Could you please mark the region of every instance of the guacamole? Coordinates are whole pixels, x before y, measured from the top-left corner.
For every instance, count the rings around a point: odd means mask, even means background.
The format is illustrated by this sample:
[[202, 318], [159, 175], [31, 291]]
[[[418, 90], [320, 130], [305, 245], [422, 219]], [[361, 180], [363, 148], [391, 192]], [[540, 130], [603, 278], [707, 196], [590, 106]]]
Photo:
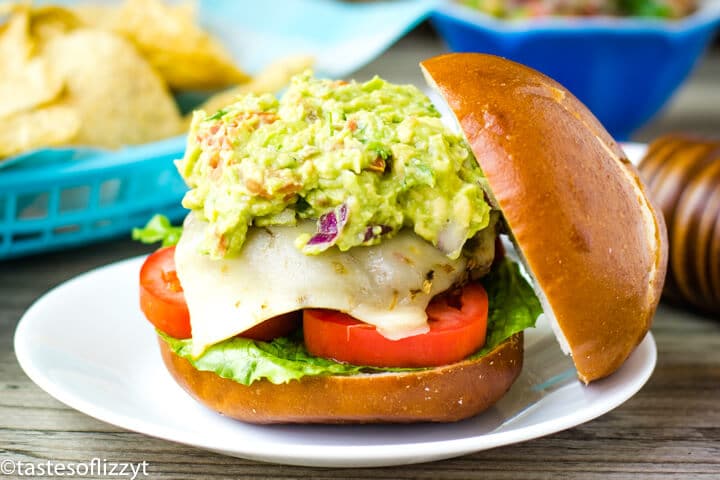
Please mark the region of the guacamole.
[[293, 225], [300, 219], [316, 219], [316, 233], [299, 235], [295, 245], [306, 254], [316, 254], [334, 246], [344, 251], [357, 246], [373, 245], [407, 227], [445, 252], [451, 259], [459, 256], [465, 241], [487, 226], [491, 214], [482, 189], [483, 175], [463, 137], [447, 128], [429, 99], [414, 86], [390, 84], [378, 77], [364, 83], [316, 79], [309, 71], [294, 77], [286, 93], [279, 99], [270, 94], [241, 96], [235, 103], [211, 115], [201, 111], [194, 114], [184, 158], [178, 162], [179, 171], [190, 188], [182, 203], [209, 222], [201, 250], [215, 259], [240, 252], [249, 226]]

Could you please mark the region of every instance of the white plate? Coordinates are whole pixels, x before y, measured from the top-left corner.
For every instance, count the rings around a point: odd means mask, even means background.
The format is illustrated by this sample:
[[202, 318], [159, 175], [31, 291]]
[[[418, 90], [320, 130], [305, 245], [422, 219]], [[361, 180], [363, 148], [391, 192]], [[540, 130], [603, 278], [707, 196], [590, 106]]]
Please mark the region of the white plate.
[[21, 366], [34, 382], [60, 401], [100, 420], [138, 432], [235, 456], [279, 463], [322, 466], [374, 466], [403, 464], [442, 459], [547, 435], [586, 422], [618, 406], [637, 392], [650, 376], [656, 361], [656, 348], [652, 336], [648, 335], [621, 370], [608, 379], [584, 387], [576, 379], [570, 360], [562, 355], [548, 326], [544, 323], [526, 333], [525, 369], [508, 395], [489, 411], [473, 419], [454, 424], [399, 426], [252, 426], [230, 420], [201, 407], [174, 383], [161, 362], [153, 331], [137, 307], [137, 275], [142, 259], [136, 258], [98, 269], [80, 276], [56, 288], [37, 301], [22, 318], [15, 335], [15, 351]]
[[[525, 368], [508, 394], [490, 410], [472, 419], [453, 424], [384, 425], [380, 426], [255, 426], [234, 421], [211, 412], [194, 401], [173, 381], [161, 362], [153, 329], [144, 319], [138, 307], [137, 275], [142, 259], [135, 258], [86, 273], [54, 289], [38, 300], [24, 315], [15, 333], [15, 351], [21, 366], [34, 382], [63, 403], [103, 421], [137, 432], [242, 458], [297, 465], [337, 467], [386, 466], [423, 462], [447, 458], [544, 436], [591, 420], [617, 407], [636, 393], [650, 377], [656, 362], [656, 345], [650, 333], [619, 371], [607, 379], [584, 386], [577, 380], [571, 361], [562, 354], [548, 325], [541, 321], [536, 329], [526, 331]], [[642, 146], [633, 146], [627, 150], [634, 157], [641, 152]]]

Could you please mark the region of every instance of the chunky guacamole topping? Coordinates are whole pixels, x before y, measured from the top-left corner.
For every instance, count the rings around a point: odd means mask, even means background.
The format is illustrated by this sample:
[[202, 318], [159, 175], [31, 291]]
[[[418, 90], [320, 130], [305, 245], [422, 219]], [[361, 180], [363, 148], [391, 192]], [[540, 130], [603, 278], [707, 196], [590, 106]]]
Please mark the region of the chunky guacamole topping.
[[393, 85], [377, 77], [365, 83], [318, 80], [308, 72], [294, 78], [287, 92], [279, 99], [272, 95], [246, 95], [230, 106], [211, 115], [201, 112], [194, 114], [185, 157], [177, 164], [190, 189], [182, 205], [197, 212], [209, 222], [201, 250], [215, 259], [240, 252], [249, 226], [292, 225], [300, 218], [317, 219], [317, 233], [299, 236], [295, 245], [307, 254], [316, 254], [336, 245], [342, 252], [356, 246], [375, 244], [405, 228], [412, 228], [416, 234], [440, 248], [452, 259], [459, 255], [466, 240], [488, 225], [490, 208], [484, 198], [482, 173], [464, 139], [444, 126], [438, 113], [425, 95], [413, 86]]

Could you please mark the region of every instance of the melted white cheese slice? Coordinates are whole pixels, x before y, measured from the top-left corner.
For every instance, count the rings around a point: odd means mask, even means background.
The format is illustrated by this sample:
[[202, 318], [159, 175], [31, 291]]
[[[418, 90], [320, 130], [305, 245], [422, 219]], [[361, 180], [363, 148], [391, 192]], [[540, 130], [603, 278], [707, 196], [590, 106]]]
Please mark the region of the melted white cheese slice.
[[301, 232], [314, 232], [315, 222], [303, 222], [295, 227], [252, 228], [239, 256], [227, 259], [213, 260], [197, 251], [203, 236], [204, 222], [190, 214], [185, 222], [183, 233], [176, 249], [175, 258], [178, 277], [183, 287], [190, 314], [193, 340], [193, 354], [200, 355], [208, 346], [238, 334], [273, 316], [305, 308], [326, 308], [345, 312], [364, 322], [375, 325], [380, 333], [391, 340], [426, 332], [428, 328], [425, 310], [432, 296], [448, 289], [465, 274], [465, 259], [451, 260], [436, 248], [413, 233], [405, 231], [373, 247], [356, 247], [345, 253], [333, 248], [318, 255], [310, 256], [301, 253], [293, 243]]

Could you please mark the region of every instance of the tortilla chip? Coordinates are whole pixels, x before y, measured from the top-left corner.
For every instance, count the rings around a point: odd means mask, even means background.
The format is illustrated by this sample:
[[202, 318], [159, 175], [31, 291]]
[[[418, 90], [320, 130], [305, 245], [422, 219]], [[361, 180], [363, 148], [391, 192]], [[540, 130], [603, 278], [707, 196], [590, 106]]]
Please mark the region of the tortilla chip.
[[73, 13], [80, 19], [84, 26], [91, 27], [99, 29], [112, 31], [118, 19], [119, 6], [111, 4], [84, 3], [72, 6]]
[[79, 130], [80, 124], [79, 118], [72, 109], [61, 106], [51, 106], [23, 113], [2, 119], [2, 127], [0, 131], [0, 159], [27, 151], [36, 148], [54, 146], [64, 144], [71, 140]]
[[111, 29], [132, 41], [141, 53], [161, 75], [172, 89], [181, 90], [207, 90], [221, 88], [247, 81], [250, 77], [235, 65], [229, 53], [213, 38], [197, 25], [194, 4], [188, 3], [169, 5], [160, 0], [126, 0], [114, 14], [111, 10], [100, 7], [80, 7], [77, 11], [88, 24], [100, 28]]
[[81, 27], [83, 24], [82, 20], [69, 9], [58, 6], [44, 6], [31, 9], [30, 17], [30, 33], [33, 39], [41, 46], [56, 36], [65, 34], [74, 29]]
[[99, 30], [83, 28], [53, 39], [44, 47], [43, 56], [49, 63], [52, 69], [62, 76], [66, 86], [66, 92], [59, 104], [75, 109], [80, 118], [80, 128], [72, 143], [116, 148], [123, 145], [150, 142], [180, 133], [182, 129], [181, 117], [174, 101], [160, 77], [127, 40], [115, 34]]
[[[313, 58], [309, 56], [292, 56], [274, 62], [247, 83], [222, 91], [206, 100], [198, 109], [211, 114], [232, 103], [241, 95], [248, 93], [276, 93], [287, 85], [292, 76], [298, 74], [311, 67], [314, 62]], [[192, 112], [184, 118], [188, 127], [192, 117]]]
[[9, 15], [7, 20], [0, 28], [0, 69], [6, 72], [23, 65], [28, 61], [34, 50], [34, 43], [31, 38], [29, 32], [30, 18], [29, 7], [22, 5], [15, 5], [9, 4], [0, 9], [0, 15]]
[[50, 102], [60, 95], [63, 86], [61, 77], [55, 74], [42, 58], [30, 58], [35, 45], [30, 35], [30, 16], [28, 7], [18, 5], [12, 9], [8, 21], [0, 33], [0, 85], [0, 118], [16, 114]]
[[42, 58], [36, 58], [9, 72], [0, 72], [0, 118], [19, 113], [49, 103], [58, 97], [62, 91], [63, 85], [61, 77], [53, 72]]

